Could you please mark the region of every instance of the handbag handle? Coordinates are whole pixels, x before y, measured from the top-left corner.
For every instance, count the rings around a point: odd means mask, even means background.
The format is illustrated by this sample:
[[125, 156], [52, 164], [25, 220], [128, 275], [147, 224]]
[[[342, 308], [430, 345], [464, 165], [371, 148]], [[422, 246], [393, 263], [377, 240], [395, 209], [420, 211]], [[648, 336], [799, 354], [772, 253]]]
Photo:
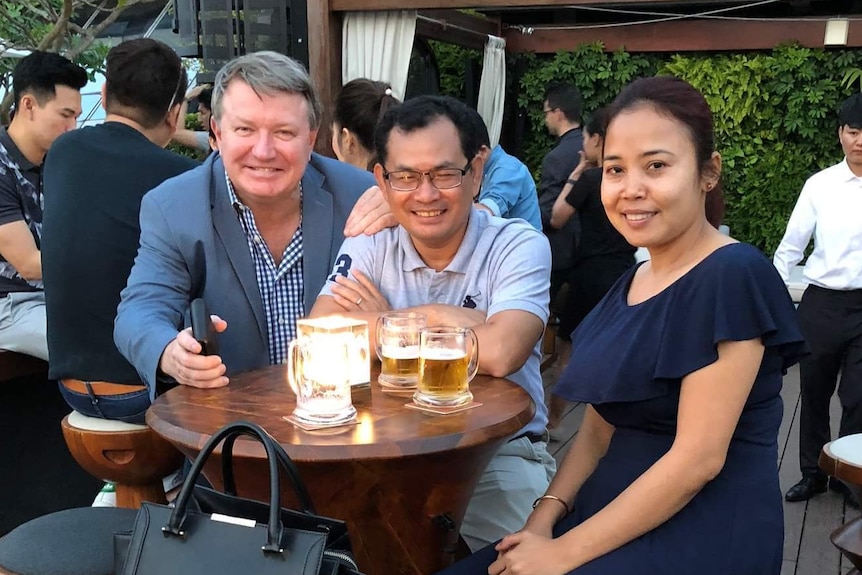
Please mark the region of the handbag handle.
[[280, 543], [283, 529], [280, 511], [280, 490], [278, 468], [278, 458], [274, 446], [276, 442], [258, 425], [245, 421], [237, 421], [224, 426], [213, 434], [203, 447], [193, 463], [176, 501], [167, 525], [162, 528], [163, 533], [184, 537], [182, 527], [187, 515], [187, 508], [195, 485], [204, 465], [218, 444], [228, 438], [243, 435], [248, 435], [258, 440], [266, 450], [270, 479], [270, 504], [267, 531], [267, 543], [261, 548], [266, 553], [283, 553]]
[[[284, 469], [297, 497], [301, 512], [309, 514], [317, 514], [313, 502], [296, 465], [278, 441], [271, 440], [278, 461]], [[230, 495], [237, 495], [236, 487], [233, 470], [233, 449], [235, 442], [242, 434], [235, 434], [224, 439], [222, 450], [222, 469], [223, 491]]]

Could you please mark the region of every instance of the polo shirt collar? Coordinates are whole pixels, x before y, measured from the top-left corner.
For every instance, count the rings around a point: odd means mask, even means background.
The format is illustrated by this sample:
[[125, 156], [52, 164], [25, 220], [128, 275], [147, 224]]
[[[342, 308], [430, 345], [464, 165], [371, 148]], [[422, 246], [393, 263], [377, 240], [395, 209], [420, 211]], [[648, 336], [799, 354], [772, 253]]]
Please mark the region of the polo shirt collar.
[[[443, 271], [459, 273], [466, 273], [474, 251], [474, 247], [478, 240], [481, 231], [479, 227], [479, 211], [472, 206], [466, 231], [461, 244], [453, 259]], [[398, 232], [399, 236], [398, 240], [405, 254], [402, 271], [412, 271], [423, 268], [429, 269], [418, 253], [409, 234], [403, 227], [399, 225]]]
[[26, 158], [12, 139], [5, 128], [0, 125], [0, 142], [8, 151], [10, 159], [16, 163], [21, 171], [25, 171], [38, 170], [40, 167], [33, 163]]

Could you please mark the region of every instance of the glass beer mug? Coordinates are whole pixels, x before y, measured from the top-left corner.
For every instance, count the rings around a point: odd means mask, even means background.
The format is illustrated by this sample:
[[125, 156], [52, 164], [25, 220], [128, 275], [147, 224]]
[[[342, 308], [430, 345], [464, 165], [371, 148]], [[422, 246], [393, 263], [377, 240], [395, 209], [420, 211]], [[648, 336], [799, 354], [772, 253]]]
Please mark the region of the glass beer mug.
[[413, 401], [421, 405], [436, 406], [459, 406], [471, 402], [473, 397], [469, 389], [469, 383], [476, 374], [478, 367], [478, 341], [474, 331], [468, 328], [450, 327], [427, 327], [420, 330], [419, 361], [419, 374], [417, 390], [414, 394]]
[[314, 424], [330, 424], [345, 423], [356, 417], [356, 411], [352, 404], [350, 380], [351, 376], [350, 347], [348, 341], [331, 338], [320, 335], [299, 337], [290, 342], [288, 350], [288, 381], [296, 396], [296, 408], [293, 414], [298, 420]]
[[415, 388], [418, 381], [419, 359], [419, 335], [420, 329], [426, 326], [426, 314], [415, 312], [389, 312], [379, 316], [376, 328], [376, 351], [381, 363], [381, 369], [378, 380], [383, 386], [406, 388]]
[[315, 318], [302, 318], [296, 320], [297, 338], [309, 337], [314, 339], [321, 338], [332, 342], [333, 347], [346, 342], [351, 348], [349, 352], [351, 371], [351, 386], [357, 386], [370, 385], [370, 366], [368, 324], [365, 320], [357, 320], [340, 316], [328, 316]]

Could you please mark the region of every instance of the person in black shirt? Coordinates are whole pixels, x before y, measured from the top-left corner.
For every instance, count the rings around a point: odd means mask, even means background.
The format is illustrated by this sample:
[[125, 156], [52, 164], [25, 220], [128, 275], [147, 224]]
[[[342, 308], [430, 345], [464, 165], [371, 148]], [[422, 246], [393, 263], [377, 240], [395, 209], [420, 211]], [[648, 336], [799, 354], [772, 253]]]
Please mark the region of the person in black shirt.
[[555, 229], [562, 227], [575, 213], [580, 216], [581, 236], [573, 261], [567, 307], [573, 331], [604, 296], [617, 280], [634, 262], [635, 247], [631, 246], [611, 224], [606, 214], [601, 198], [602, 167], [595, 167], [601, 164], [604, 133], [604, 110], [597, 110], [583, 128], [584, 146], [580, 162], [570, 175], [567, 183], [563, 188], [553, 206], [550, 224]]
[[120, 43], [108, 53], [103, 101], [107, 114], [103, 124], [78, 130], [57, 139], [46, 159], [44, 173], [45, 207], [43, 227], [43, 252], [50, 362], [49, 376], [60, 380], [60, 391], [72, 408], [88, 416], [142, 423], [150, 402], [149, 393], [136, 369], [117, 351], [112, 337], [116, 311], [139, 245], [139, 209], [144, 194], [166, 180], [195, 167], [198, 163], [164, 149], [176, 129], [187, 79], [180, 59], [169, 46], [149, 38]]
[[557, 293], [568, 280], [571, 273], [573, 253], [577, 244], [579, 232], [577, 217], [573, 217], [563, 226], [557, 229], [550, 225], [552, 207], [569, 176], [578, 163], [579, 155], [583, 148], [583, 140], [581, 127], [582, 115], [582, 98], [578, 88], [569, 84], [556, 84], [547, 88], [543, 105], [546, 126], [550, 134], [559, 138], [556, 146], [543, 159], [538, 191], [543, 230], [550, 242], [552, 254], [551, 290], [551, 309], [560, 319], [559, 336], [566, 341], [573, 327], [571, 317], [565, 307], [556, 308]]

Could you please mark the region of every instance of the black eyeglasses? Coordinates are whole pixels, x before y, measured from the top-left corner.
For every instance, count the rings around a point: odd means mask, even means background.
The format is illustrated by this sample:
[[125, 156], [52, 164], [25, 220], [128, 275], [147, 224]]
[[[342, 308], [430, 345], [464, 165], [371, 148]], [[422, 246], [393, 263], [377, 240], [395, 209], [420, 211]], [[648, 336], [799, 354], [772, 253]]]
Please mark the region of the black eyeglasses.
[[384, 172], [383, 176], [387, 181], [392, 189], [398, 191], [414, 191], [419, 187], [422, 181], [423, 177], [427, 176], [432, 185], [439, 190], [455, 188], [462, 184], [463, 176], [471, 169], [472, 161], [471, 159], [463, 169], [453, 168], [441, 168], [424, 172], [412, 170], [398, 170], [390, 172]]
[[546, 115], [549, 113], [559, 109], [560, 108], [550, 108], [548, 109], [543, 109], [543, 113]]

